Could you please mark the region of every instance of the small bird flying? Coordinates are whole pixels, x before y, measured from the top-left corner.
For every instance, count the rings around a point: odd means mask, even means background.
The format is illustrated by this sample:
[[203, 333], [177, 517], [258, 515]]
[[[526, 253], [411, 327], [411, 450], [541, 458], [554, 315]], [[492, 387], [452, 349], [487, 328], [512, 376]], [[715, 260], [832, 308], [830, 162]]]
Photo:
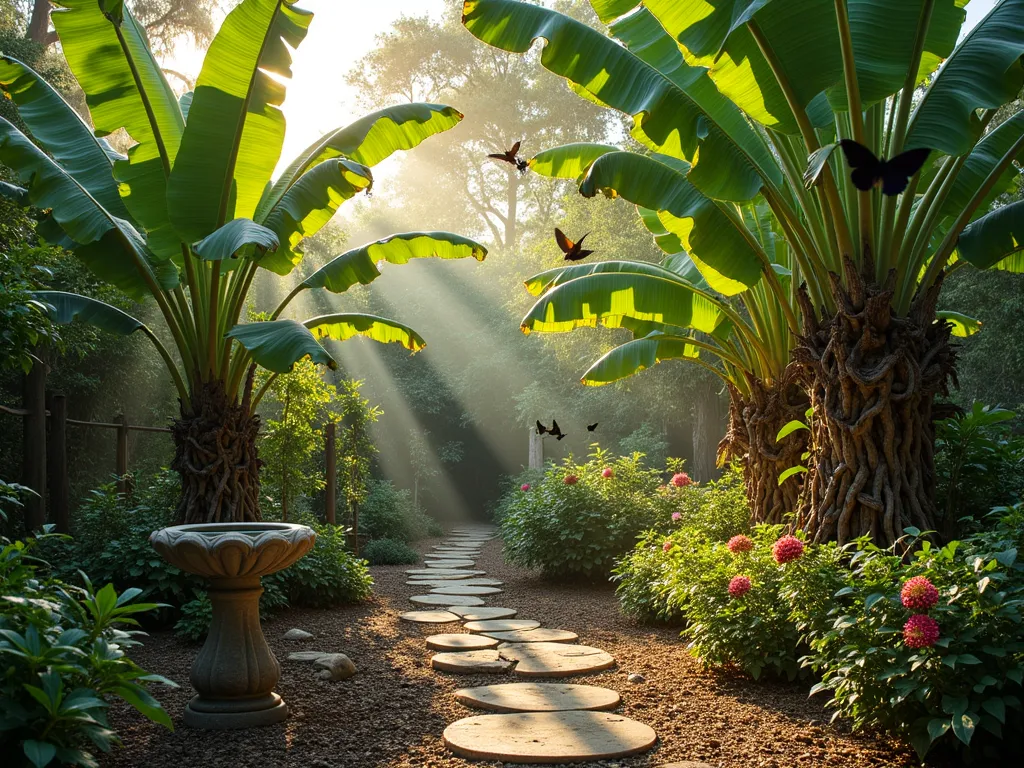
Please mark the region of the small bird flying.
[[911, 177], [919, 171], [932, 151], [926, 148], [917, 148], [903, 152], [888, 160], [880, 159], [868, 148], [851, 139], [841, 139], [840, 145], [851, 169], [851, 181], [858, 190], [867, 191], [880, 184], [883, 195], [896, 196], [905, 190]]
[[582, 236], [579, 241], [574, 242], [567, 237], [559, 228], [555, 228], [554, 231], [556, 241], [564, 255], [564, 259], [570, 261], [578, 261], [593, 253], [593, 250], [582, 249], [583, 242], [589, 233]]
[[508, 163], [516, 167], [520, 174], [525, 173], [528, 167], [527, 162], [518, 157], [518, 153], [522, 142], [520, 141], [515, 142], [510, 149], [503, 153], [491, 153], [486, 157]]
[[587, 430], [590, 432], [594, 432], [598, 426], [597, 422], [593, 423], [595, 424], [587, 425]]

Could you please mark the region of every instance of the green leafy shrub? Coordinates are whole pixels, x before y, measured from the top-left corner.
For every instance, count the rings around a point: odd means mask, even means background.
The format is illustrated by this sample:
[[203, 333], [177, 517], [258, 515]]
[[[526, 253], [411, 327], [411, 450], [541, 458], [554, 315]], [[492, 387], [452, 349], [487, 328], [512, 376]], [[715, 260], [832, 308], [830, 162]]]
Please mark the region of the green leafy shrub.
[[313, 528], [317, 535], [313, 549], [305, 556], [286, 569], [263, 579], [265, 590], [276, 585], [292, 607], [328, 607], [365, 600], [372, 592], [373, 582], [365, 561], [352, 555], [346, 548], [346, 532], [343, 527], [320, 523], [309, 518], [298, 521]]
[[[948, 749], [960, 748], [968, 757], [995, 756], [1000, 750], [1019, 753], [1024, 717], [1021, 707], [1024, 676], [1024, 569], [1016, 557], [1024, 543], [1024, 506], [996, 511], [999, 521], [993, 529], [938, 548], [923, 540], [909, 562], [866, 541], [860, 541], [825, 628], [809, 631], [811, 650], [804, 662], [823, 676], [811, 693], [828, 692], [837, 715], [849, 717], [855, 727], [882, 727], [908, 736], [922, 758], [937, 743]], [[936, 590], [933, 606], [905, 607], [900, 588], [912, 577], [924, 577]], [[924, 616], [936, 635], [918, 641], [908, 636], [907, 622], [916, 614]]]
[[33, 552], [38, 540], [12, 542], [3, 539], [0, 554], [0, 582], [3, 592], [0, 602], [0, 751], [11, 759], [18, 753], [37, 768], [54, 764], [96, 766], [92, 748], [108, 752], [118, 740], [105, 715], [111, 699], [121, 698], [149, 719], [172, 729], [171, 719], [145, 686], [152, 682], [176, 685], [163, 677], [147, 674], [124, 654], [126, 649], [138, 644], [140, 632], [122, 627], [138, 626], [134, 617], [153, 610], [156, 605], [132, 602], [142, 591], [131, 588], [119, 594], [110, 583], [96, 591], [87, 578], [81, 588], [45, 576]]
[[390, 481], [370, 480], [368, 495], [359, 510], [358, 530], [372, 539], [388, 539], [409, 543], [428, 536], [443, 535], [443, 528], [414, 504], [410, 490], [396, 488]]
[[378, 539], [368, 542], [361, 553], [371, 565], [417, 564], [421, 558], [420, 554], [406, 543], [389, 539]]
[[507, 559], [514, 564], [529, 568], [541, 568], [547, 575], [597, 577], [608, 575], [616, 559], [631, 550], [640, 534], [653, 527], [667, 528], [672, 523], [666, 505], [658, 494], [662, 473], [643, 467], [641, 454], [614, 458], [606, 451], [596, 448], [586, 463], [579, 464], [568, 458], [560, 465], [551, 465], [540, 480], [526, 491], [516, 488], [501, 502], [502, 515], [501, 526]]

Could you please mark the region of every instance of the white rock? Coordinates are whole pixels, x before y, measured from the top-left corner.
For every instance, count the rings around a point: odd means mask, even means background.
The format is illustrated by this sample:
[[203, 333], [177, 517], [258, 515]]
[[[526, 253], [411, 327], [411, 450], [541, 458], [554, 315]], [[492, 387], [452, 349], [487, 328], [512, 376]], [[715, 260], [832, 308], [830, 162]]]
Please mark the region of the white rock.
[[333, 653], [324, 655], [313, 662], [315, 666], [322, 668], [319, 677], [325, 680], [338, 681], [347, 679], [356, 673], [356, 668], [354, 664], [348, 656], [341, 653]]
[[627, 682], [637, 684], [645, 682], [645, 678], [641, 675], [637, 673], [630, 673], [627, 677]]
[[315, 636], [311, 633], [297, 628], [293, 628], [284, 633], [283, 638], [286, 640], [296, 641], [310, 639]]

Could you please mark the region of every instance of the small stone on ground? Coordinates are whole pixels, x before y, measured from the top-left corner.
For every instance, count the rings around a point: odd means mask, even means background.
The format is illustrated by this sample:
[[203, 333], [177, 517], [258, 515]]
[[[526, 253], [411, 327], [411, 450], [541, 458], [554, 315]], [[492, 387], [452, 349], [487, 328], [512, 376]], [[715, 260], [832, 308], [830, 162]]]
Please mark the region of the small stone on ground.
[[543, 683], [508, 683], [461, 689], [455, 692], [456, 700], [467, 706], [501, 712], [527, 712], [583, 710], [607, 710], [616, 708], [622, 700], [616, 691], [607, 688], [584, 685]]
[[448, 611], [438, 610], [425, 610], [421, 611], [412, 611], [399, 614], [400, 619], [416, 623], [426, 623], [430, 624], [441, 623], [448, 623], [460, 621], [460, 617], [453, 613]]
[[641, 675], [637, 673], [630, 673], [627, 677], [627, 681], [630, 683], [637, 684], [645, 682], [645, 678]]
[[320, 678], [325, 680], [338, 681], [344, 680], [356, 674], [356, 668], [354, 664], [347, 655], [340, 653], [334, 653], [322, 656], [314, 661], [314, 666], [322, 668], [322, 670], [319, 674]]
[[518, 619], [500, 619], [496, 620], [470, 620], [464, 625], [467, 630], [471, 632], [494, 632], [524, 630], [530, 630], [540, 627], [540, 622], [534, 620]]
[[649, 726], [613, 713], [585, 711], [569, 711], [488, 715], [480, 715], [457, 721], [444, 730], [444, 740], [449, 749], [462, 757], [520, 763], [554, 762], [567, 763], [623, 757], [648, 750], [657, 742], [657, 736]]
[[430, 594], [426, 595], [416, 595], [409, 598], [411, 602], [423, 605], [460, 606], [471, 606], [469, 607], [483, 606], [484, 602], [481, 598], [473, 596], [453, 595], [443, 595]]
[[445, 651], [462, 651], [492, 649], [497, 647], [498, 641], [481, 635], [465, 634], [440, 634], [426, 637], [426, 646], [432, 650]]
[[289, 653], [287, 657], [286, 657], [288, 661], [299, 662], [313, 662], [324, 656], [329, 655], [327, 651], [300, 651]]
[[477, 650], [462, 652], [441, 653], [434, 655], [431, 659], [431, 666], [435, 669], [451, 672], [467, 674], [482, 673], [499, 673], [504, 672], [511, 668], [512, 663], [500, 657], [496, 650]]
[[311, 633], [297, 628], [293, 628], [285, 632], [283, 636], [284, 640], [296, 641], [309, 639], [315, 636]]

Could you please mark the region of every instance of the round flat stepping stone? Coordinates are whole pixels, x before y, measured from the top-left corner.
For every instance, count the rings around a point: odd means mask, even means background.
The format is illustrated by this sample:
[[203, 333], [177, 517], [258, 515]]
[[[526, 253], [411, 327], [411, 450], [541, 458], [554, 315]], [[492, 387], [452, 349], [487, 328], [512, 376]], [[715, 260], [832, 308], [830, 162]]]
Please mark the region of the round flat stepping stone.
[[425, 610], [421, 611], [416, 611], [406, 612], [399, 614], [399, 618], [403, 620], [418, 623], [449, 623], [459, 621], [459, 617], [452, 612], [439, 610]]
[[589, 646], [547, 642], [507, 644], [499, 648], [502, 658], [518, 662], [515, 669], [517, 675], [530, 678], [562, 677], [599, 671], [612, 667], [615, 663], [614, 658], [603, 650]]
[[428, 568], [449, 569], [470, 568], [476, 565], [474, 561], [466, 559], [459, 559], [457, 560], [430, 560], [424, 561]]
[[451, 579], [447, 577], [443, 579], [435, 579], [424, 577], [415, 577], [406, 582], [406, 585], [419, 585], [433, 587], [452, 586], [456, 585], [461, 586], [486, 586], [499, 587], [505, 583], [497, 579], [480, 577], [473, 577], [465, 579]]
[[472, 632], [498, 632], [522, 630], [531, 630], [540, 627], [540, 622], [534, 620], [512, 619], [499, 619], [497, 620], [474, 620], [470, 621], [464, 625], [465, 629]]
[[469, 634], [439, 634], [426, 637], [426, 644], [428, 648], [441, 651], [464, 651], [488, 649], [494, 649], [499, 641], [479, 635]]
[[477, 715], [458, 721], [447, 727], [444, 732], [444, 742], [453, 753], [466, 758], [522, 763], [564, 763], [590, 761], [623, 757], [643, 752], [654, 746], [658, 737], [649, 726], [614, 713], [585, 711]]
[[406, 575], [414, 577], [419, 576], [433, 579], [438, 578], [442, 578], [459, 579], [485, 575], [485, 571], [473, 570], [464, 570], [452, 568], [446, 568], [430, 567], [432, 568], [413, 569], [405, 571]]
[[503, 590], [497, 587], [455, 584], [438, 587], [430, 590], [431, 594], [454, 595], [489, 595], [501, 593]]
[[459, 555], [465, 555], [469, 553], [479, 554], [482, 550], [478, 547], [469, 547], [449, 546], [447, 547], [435, 547], [433, 548], [435, 555], [450, 555], [454, 554]]
[[617, 691], [601, 687], [569, 684], [537, 683], [508, 683], [456, 690], [455, 697], [460, 703], [474, 708], [503, 712], [529, 712], [583, 710], [610, 710], [618, 706], [621, 698]]
[[484, 601], [480, 598], [475, 596], [463, 595], [446, 595], [429, 594], [425, 595], [417, 595], [409, 598], [411, 602], [423, 605], [460, 606], [484, 606]]
[[503, 607], [491, 607], [469, 608], [458, 606], [451, 606], [449, 610], [463, 618], [463, 620], [471, 622], [484, 620], [507, 619], [511, 619], [517, 615], [517, 610]]
[[509, 661], [502, 659], [496, 650], [476, 650], [472, 651], [440, 653], [435, 655], [431, 658], [431, 666], [435, 669], [451, 672], [467, 674], [480, 673], [498, 673], [505, 672], [513, 666]]
[[571, 643], [578, 640], [578, 634], [566, 630], [547, 628], [534, 628], [503, 631], [493, 631], [483, 632], [486, 636], [509, 643], [531, 643], [540, 642]]

